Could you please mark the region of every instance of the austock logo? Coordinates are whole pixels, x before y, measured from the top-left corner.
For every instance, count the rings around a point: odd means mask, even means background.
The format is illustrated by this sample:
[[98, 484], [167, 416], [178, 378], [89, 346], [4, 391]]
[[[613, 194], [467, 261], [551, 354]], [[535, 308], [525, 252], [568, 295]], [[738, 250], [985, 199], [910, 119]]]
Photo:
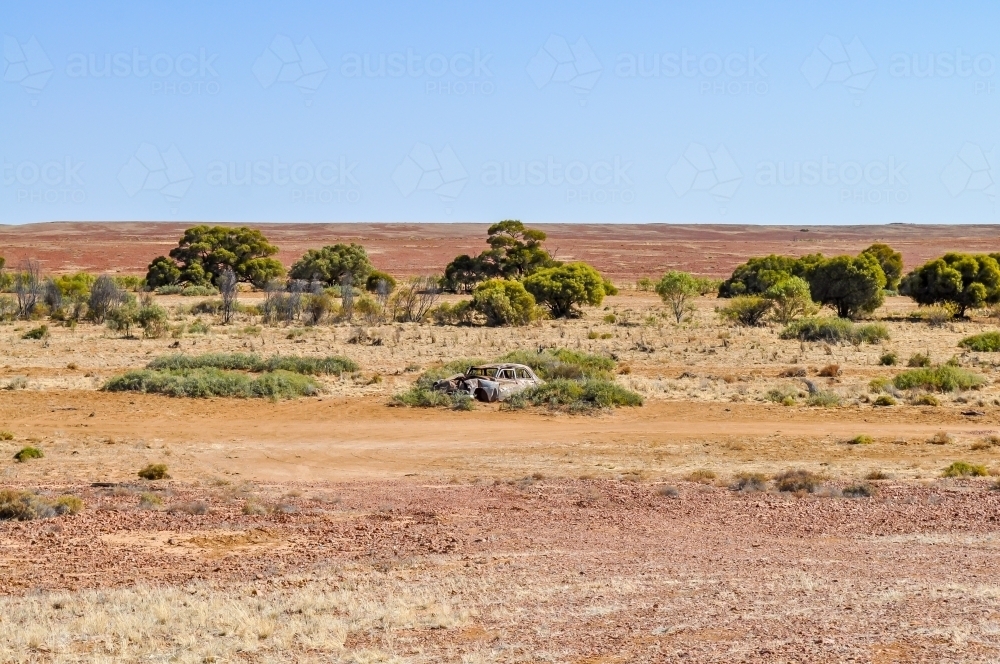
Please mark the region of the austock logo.
[[[869, 87], [877, 72], [877, 65], [857, 36], [845, 45], [839, 38], [827, 34], [803, 63], [800, 70], [814, 90], [825, 84], [841, 84], [855, 95], [859, 95]], [[860, 100], [856, 99], [854, 104], [860, 104]]]
[[[582, 35], [574, 44], [570, 45], [564, 37], [552, 34], [528, 64], [526, 69], [529, 76], [539, 90], [551, 83], [566, 83], [580, 95], [589, 93], [595, 86], [603, 70], [602, 65]], [[586, 102], [581, 98], [581, 105]]]
[[17, 162], [3, 161], [0, 176], [5, 187], [15, 187], [15, 201], [19, 203], [83, 203], [87, 199], [81, 172], [86, 163], [67, 156], [62, 159], [39, 162], [28, 160]]
[[[19, 43], [15, 37], [4, 35], [3, 41], [4, 51], [4, 61], [3, 78], [5, 82], [18, 84], [27, 92], [32, 95], [37, 95], [44, 88], [53, 72], [53, 66], [37, 39], [33, 36], [25, 43]], [[32, 103], [38, 103], [34, 99]]]
[[194, 181], [194, 174], [175, 145], [171, 144], [167, 150], [162, 152], [154, 144], [142, 143], [136, 152], [120, 170], [117, 178], [129, 197], [134, 197], [142, 191], [158, 192], [170, 203], [178, 203]]
[[319, 88], [325, 78], [329, 68], [310, 38], [306, 37], [297, 45], [286, 35], [277, 35], [254, 63], [252, 71], [259, 82], [266, 90], [277, 83], [287, 83], [295, 85], [303, 94], [314, 94]]
[[451, 147], [447, 144], [438, 152], [425, 143], [417, 143], [393, 172], [392, 178], [402, 196], [407, 197], [418, 191], [426, 191], [435, 193], [443, 203], [453, 203], [461, 193], [468, 179], [468, 173]]
[[986, 196], [991, 202], [995, 203], [997, 181], [1000, 176], [1000, 158], [995, 147], [985, 150], [980, 146], [966, 142], [940, 175], [945, 186], [954, 199], [965, 192], [979, 192]]
[[743, 175], [736, 163], [724, 145], [719, 145], [714, 151], [701, 144], [694, 142], [688, 146], [683, 155], [668, 170], [667, 179], [678, 198], [684, 196], [691, 192], [705, 192], [720, 204], [720, 211], [724, 213], [728, 204], [733, 198], [743, 179]]

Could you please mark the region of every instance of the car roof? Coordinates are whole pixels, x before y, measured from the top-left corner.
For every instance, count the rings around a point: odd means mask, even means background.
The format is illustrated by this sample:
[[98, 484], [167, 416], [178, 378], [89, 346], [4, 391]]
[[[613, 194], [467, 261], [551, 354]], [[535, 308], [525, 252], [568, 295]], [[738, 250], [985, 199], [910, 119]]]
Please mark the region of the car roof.
[[490, 363], [492, 364], [474, 365], [469, 368], [474, 369], [499, 369], [514, 368], [531, 369], [524, 364], [506, 363]]

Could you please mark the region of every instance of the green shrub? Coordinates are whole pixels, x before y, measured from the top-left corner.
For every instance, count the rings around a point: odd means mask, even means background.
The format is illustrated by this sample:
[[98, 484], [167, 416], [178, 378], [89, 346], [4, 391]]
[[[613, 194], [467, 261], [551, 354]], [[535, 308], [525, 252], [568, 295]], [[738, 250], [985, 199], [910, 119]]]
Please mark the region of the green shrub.
[[537, 406], [545, 406], [552, 409], [561, 409], [575, 412], [623, 406], [631, 407], [643, 405], [643, 400], [640, 395], [605, 379], [568, 380], [559, 378], [510, 396], [505, 405], [508, 409], [519, 409], [528, 405]]
[[399, 406], [428, 408], [433, 407], [447, 407], [459, 410], [472, 410], [472, 400], [468, 395], [448, 394], [443, 391], [437, 390], [427, 386], [415, 384], [408, 390], [394, 396], [389, 405]]
[[873, 344], [889, 339], [889, 334], [887, 329], [884, 325], [876, 323], [862, 324], [856, 324], [849, 320], [838, 318], [803, 318], [786, 326], [779, 335], [781, 339], [796, 339], [804, 341], [847, 342], [855, 344], [866, 343]]
[[485, 317], [487, 326], [525, 326], [538, 316], [537, 306], [534, 298], [518, 280], [489, 279], [477, 285], [473, 292], [472, 307]]
[[919, 406], [939, 406], [940, 402], [933, 394], [921, 394], [912, 399], [911, 404]]
[[773, 302], [763, 297], [751, 295], [733, 297], [728, 304], [716, 309], [721, 318], [734, 324], [751, 327], [761, 326], [773, 307]]
[[177, 397], [212, 397], [267, 398], [275, 399], [314, 395], [320, 393], [320, 387], [312, 378], [286, 371], [265, 372], [255, 376], [233, 371], [225, 371], [213, 368], [199, 368], [195, 369], [134, 370], [113, 378], [104, 385], [103, 390], [114, 392], [126, 391], [164, 394]]
[[211, 330], [211, 326], [198, 319], [197, 319], [187, 326], [187, 331], [192, 334], [209, 334]]
[[749, 492], [761, 491], [765, 490], [768, 479], [765, 475], [758, 473], [741, 472], [736, 475], [729, 488], [734, 491]]
[[925, 322], [934, 327], [938, 327], [954, 318], [956, 311], [954, 307], [950, 306], [922, 306], [916, 311], [910, 314], [911, 319]]
[[145, 509], [154, 509], [163, 505], [163, 501], [157, 494], [150, 492], [143, 492], [140, 497], [139, 507]]
[[39, 340], [47, 338], [49, 335], [49, 330], [48, 326], [43, 324], [43, 325], [33, 328], [23, 334], [21, 338], [27, 340]]
[[157, 480], [170, 479], [167, 466], [161, 463], [162, 464], [149, 464], [143, 468], [138, 472], [138, 476], [143, 479], [154, 481]]
[[190, 313], [197, 316], [202, 315], [217, 315], [222, 309], [223, 305], [221, 300], [203, 300], [194, 304], [190, 308]]
[[214, 353], [193, 356], [178, 354], [158, 357], [147, 364], [146, 368], [156, 370], [179, 370], [209, 368], [224, 370], [247, 371], [256, 373], [281, 370], [306, 375], [337, 375], [358, 370], [358, 365], [347, 357], [333, 356], [320, 358], [296, 356], [273, 356], [265, 360], [254, 354], [230, 353]]
[[952, 366], [944, 365], [931, 368], [918, 368], [905, 371], [897, 375], [893, 380], [894, 386], [899, 389], [922, 389], [940, 392], [951, 392], [956, 390], [975, 389], [984, 385], [987, 381], [980, 375], [968, 370]]
[[864, 445], [874, 444], [874, 439], [870, 436], [865, 434], [861, 434], [856, 436], [848, 441], [849, 444]]
[[286, 371], [306, 375], [337, 375], [357, 371], [360, 367], [349, 358], [341, 356], [314, 357], [292, 356], [279, 356], [269, 357], [264, 364], [266, 371]]
[[0, 490], [0, 520], [13, 520], [24, 521], [42, 518], [47, 518], [67, 514], [75, 514], [83, 510], [84, 504], [80, 498], [70, 495], [63, 495], [53, 499], [49, 499], [27, 491], [5, 490]]
[[163, 370], [168, 369], [175, 370], [184, 369], [213, 368], [226, 370], [263, 371], [263, 362], [259, 356], [251, 354], [233, 353], [211, 353], [194, 356], [178, 354], [157, 357], [146, 365], [146, 369]]
[[879, 393], [886, 392], [892, 383], [891, 378], [880, 376], [873, 379], [869, 382], [869, 390], [874, 393]]
[[799, 390], [793, 386], [785, 385], [770, 389], [765, 396], [766, 400], [785, 405], [794, 405], [796, 399], [800, 394]]
[[183, 288], [179, 293], [181, 295], [187, 297], [206, 297], [218, 295], [219, 291], [215, 288], [210, 286], [196, 285], [190, 285]]
[[54, 509], [57, 514], [68, 514], [72, 515], [77, 514], [83, 510], [84, 506], [83, 500], [76, 496], [67, 494], [58, 497], [51, 503]]
[[972, 464], [964, 461], [956, 461], [949, 465], [943, 472], [943, 477], [960, 477], [985, 476], [989, 473], [984, 465]]
[[817, 391], [808, 398], [806, 403], [810, 406], [825, 407], [833, 407], [841, 405], [841, 398], [839, 394], [831, 391]]
[[14, 459], [18, 462], [24, 462], [33, 459], [43, 458], [44, 456], [42, 450], [32, 446], [26, 446], [19, 451], [14, 455]]
[[895, 406], [897, 403], [895, 399], [891, 396], [886, 394], [881, 395], [875, 400], [873, 405], [877, 407], [884, 407]]
[[786, 492], [794, 492], [803, 491], [812, 493], [820, 486], [822, 479], [819, 475], [806, 470], [797, 469], [795, 470], [787, 470], [775, 477], [776, 486], [779, 491]]
[[497, 361], [523, 364], [528, 366], [543, 380], [562, 378], [579, 380], [589, 378], [609, 378], [616, 367], [616, 362], [611, 357], [566, 349], [547, 349], [540, 353], [525, 350], [514, 351], [503, 356]]
[[929, 354], [919, 353], [915, 353], [907, 360], [907, 366], [912, 368], [927, 367], [931, 367], [931, 359]]
[[898, 355], [894, 352], [890, 351], [881, 355], [879, 362], [883, 366], [894, 366], [898, 364]]
[[970, 336], [962, 339], [958, 345], [969, 350], [980, 352], [996, 352], [1000, 351], [1000, 332], [987, 332], [981, 334]]

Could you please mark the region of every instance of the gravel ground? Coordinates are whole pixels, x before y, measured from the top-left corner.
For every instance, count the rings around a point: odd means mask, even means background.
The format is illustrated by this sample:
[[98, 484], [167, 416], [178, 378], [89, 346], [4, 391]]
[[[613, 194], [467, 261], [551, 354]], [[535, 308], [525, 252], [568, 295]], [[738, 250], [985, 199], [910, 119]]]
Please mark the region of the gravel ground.
[[[88, 504], [80, 515], [0, 524], [0, 610], [12, 616], [26, 602], [49, 596], [83, 597], [91, 589], [210, 586], [218, 593], [277, 589], [294, 577], [306, 585], [342, 578], [348, 568], [377, 584], [405, 578], [408, 587], [449, 588], [449, 600], [470, 618], [441, 626], [403, 630], [376, 626], [347, 633], [335, 648], [338, 654], [376, 651], [407, 661], [696, 661], [996, 661], [1000, 656], [1000, 588], [996, 582], [1000, 494], [990, 490], [991, 480], [939, 480], [922, 484], [877, 482], [873, 498], [845, 498], [830, 484], [813, 493], [736, 492], [724, 487], [684, 482], [673, 487], [624, 481], [525, 479], [521, 481], [430, 486], [404, 482], [198, 487], [168, 482], [156, 483], [163, 507], [144, 509], [138, 503], [151, 486], [47, 486], [49, 493], [76, 493]], [[0, 618], [0, 637], [18, 621]], [[92, 652], [83, 641], [65, 652]], [[292, 658], [291, 647], [270, 654]]]

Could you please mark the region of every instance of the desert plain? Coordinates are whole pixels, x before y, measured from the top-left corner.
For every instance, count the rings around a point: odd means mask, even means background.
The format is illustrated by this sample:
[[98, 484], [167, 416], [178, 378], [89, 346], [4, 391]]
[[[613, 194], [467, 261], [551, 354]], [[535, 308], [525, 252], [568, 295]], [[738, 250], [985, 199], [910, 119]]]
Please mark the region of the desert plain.
[[[872, 316], [890, 335], [876, 345], [781, 340], [781, 326], [736, 327], [717, 316], [714, 295], [699, 297], [689, 319], [677, 324], [654, 293], [636, 289], [636, 280], [676, 269], [721, 279], [750, 256], [854, 253], [879, 240], [902, 252], [907, 271], [944, 251], [997, 252], [995, 227], [894, 225], [873, 227], [542, 226], [557, 258], [587, 260], [621, 289], [572, 320], [544, 320], [517, 329], [410, 323], [263, 324], [249, 317], [227, 324], [189, 311], [196, 297], [156, 296], [176, 327], [201, 322], [200, 332], [128, 340], [100, 325], [53, 326], [46, 339], [23, 339], [32, 321], [0, 324], [0, 431], [0, 488], [81, 497], [81, 512], [45, 519], [0, 522], [0, 661], [23, 662], [696, 662], [997, 661], [1000, 657], [1000, 496], [993, 477], [943, 477], [945, 467], [960, 460], [1000, 474], [1000, 356], [960, 349], [960, 339], [998, 327], [984, 312], [934, 325], [911, 316], [917, 305], [892, 296]], [[643, 396], [644, 405], [585, 413], [481, 404], [469, 411], [391, 405], [423, 371], [465, 356], [494, 359], [514, 350], [565, 348], [614, 358], [616, 383]], [[359, 370], [322, 379], [322, 393], [289, 400], [194, 398], [103, 391], [111, 377], [169, 354], [346, 355]], [[0, 227], [0, 251], [11, 265], [31, 257], [49, 274], [86, 271], [142, 275], [148, 262], [174, 245], [185, 224], [33, 224]], [[348, 241], [366, 245], [376, 267], [400, 278], [438, 273], [453, 256], [482, 249], [486, 225], [260, 225], [287, 264], [309, 247]], [[887, 352], [953, 362], [986, 378], [983, 388], [935, 395], [935, 404], [901, 393], [893, 406], [876, 407], [871, 384], [905, 369], [880, 363]], [[772, 478], [793, 469], [818, 477], [812, 490], [780, 491]], [[168, 466], [170, 479], [142, 480], [136, 472], [151, 462]], [[43, 449], [44, 457], [19, 464], [12, 456], [27, 444]], [[836, 395], [837, 405], [809, 405], [813, 390]], [[747, 473], [766, 478], [759, 490], [737, 490]], [[246, 292], [240, 302], [252, 303], [263, 295]]]

